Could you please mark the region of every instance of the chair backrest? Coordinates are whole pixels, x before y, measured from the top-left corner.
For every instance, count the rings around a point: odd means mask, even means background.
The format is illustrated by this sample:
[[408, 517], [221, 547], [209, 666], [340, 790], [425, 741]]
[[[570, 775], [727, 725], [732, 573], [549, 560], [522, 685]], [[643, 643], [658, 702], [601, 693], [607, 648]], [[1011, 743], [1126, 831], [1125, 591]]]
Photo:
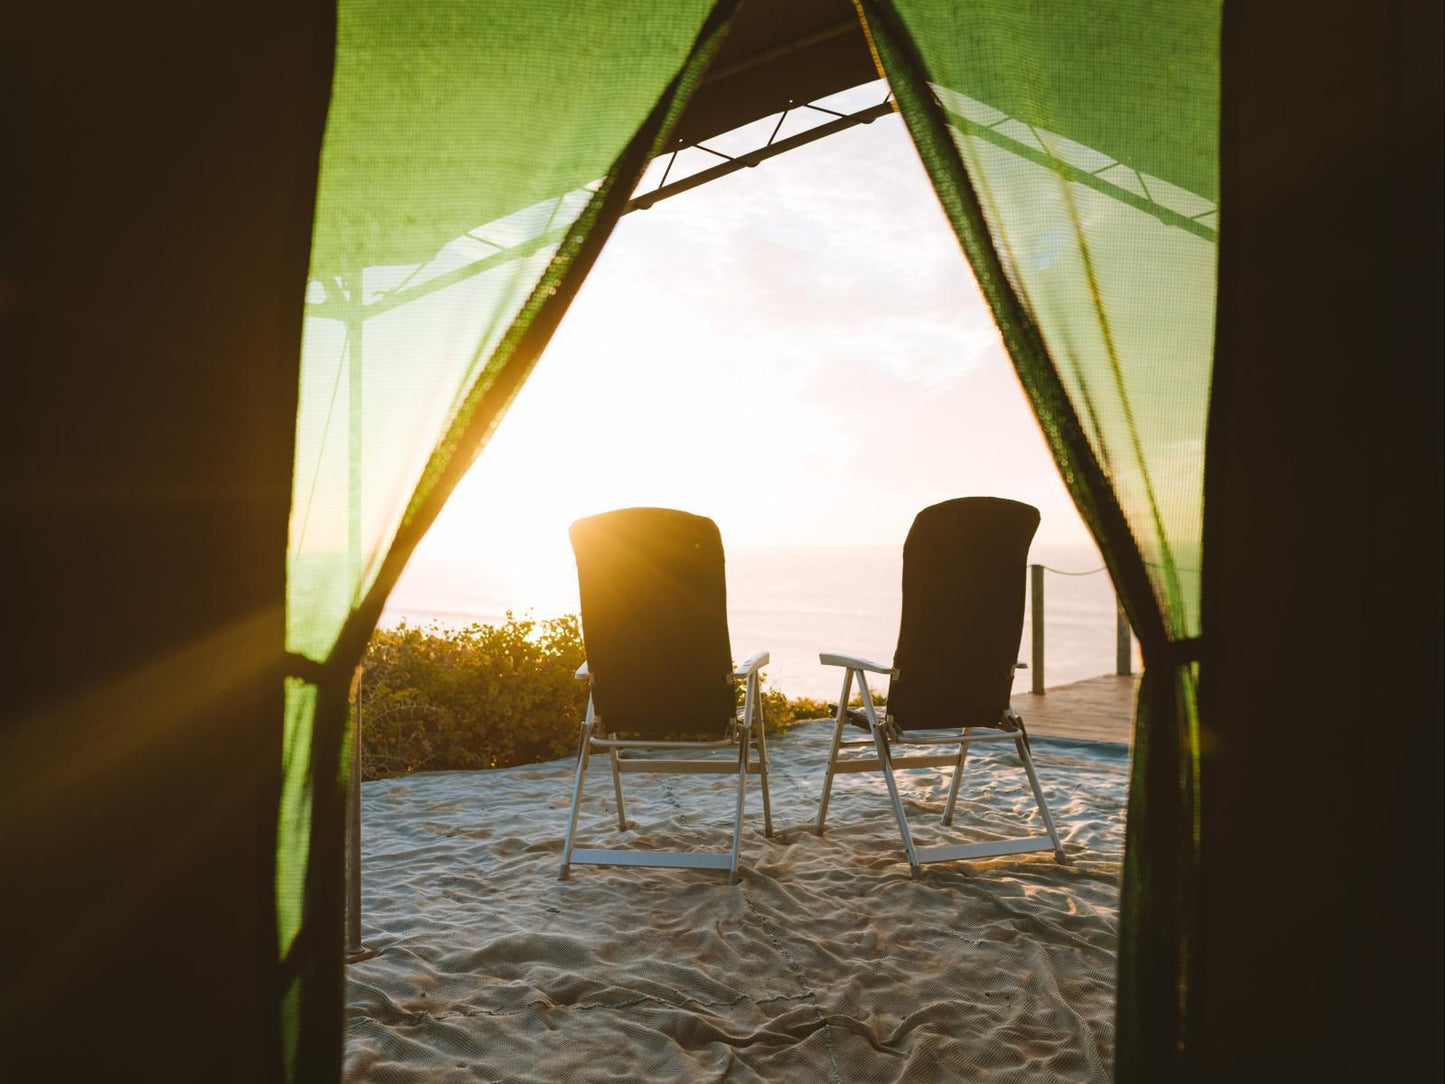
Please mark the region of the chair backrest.
[[926, 507], [915, 519], [904, 545], [901, 625], [886, 711], [902, 730], [972, 725], [996, 726], [1009, 705], [1012, 677], [1022, 633], [1027, 555], [1041, 516], [1031, 505], [999, 498], [970, 496]]
[[635, 508], [609, 512], [578, 520], [568, 530], [578, 567], [582, 625], [595, 709], [605, 733], [627, 732], [647, 736], [680, 732], [722, 738], [736, 713], [727, 623], [724, 554], [718, 530], [712, 520], [673, 509]]

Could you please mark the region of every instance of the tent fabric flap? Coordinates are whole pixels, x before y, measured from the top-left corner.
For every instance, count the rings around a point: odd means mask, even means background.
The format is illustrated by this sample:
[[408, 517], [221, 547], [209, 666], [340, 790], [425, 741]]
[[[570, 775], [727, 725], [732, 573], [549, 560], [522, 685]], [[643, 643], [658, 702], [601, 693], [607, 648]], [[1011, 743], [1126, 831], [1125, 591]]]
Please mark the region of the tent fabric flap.
[[1135, 0], [1069, 6], [987, 2], [960, 8], [943, 0], [859, 0], [873, 47], [947, 214], [969, 258], [1068, 489], [1100, 547], [1141, 644], [1145, 662], [1137, 709], [1121, 912], [1117, 1079], [1177, 1079], [1194, 1050], [1191, 1038], [1197, 945], [1199, 747], [1195, 684], [1199, 637], [1203, 454], [1212, 366], [1216, 285], [1220, 10], [1216, 0], [1164, 5]]
[[334, 1078], [341, 1030], [341, 889], [348, 688], [352, 672], [406, 558], [503, 414], [726, 33], [736, 0], [686, 0], [668, 5], [594, 0], [558, 8], [517, 0], [476, 4], [345, 0], [339, 6], [335, 82], [322, 157], [302, 354], [287, 580], [287, 645], [296, 678], [288, 688], [284, 793], [277, 843], [277, 908], [282, 920], [284, 1036], [297, 1080]]

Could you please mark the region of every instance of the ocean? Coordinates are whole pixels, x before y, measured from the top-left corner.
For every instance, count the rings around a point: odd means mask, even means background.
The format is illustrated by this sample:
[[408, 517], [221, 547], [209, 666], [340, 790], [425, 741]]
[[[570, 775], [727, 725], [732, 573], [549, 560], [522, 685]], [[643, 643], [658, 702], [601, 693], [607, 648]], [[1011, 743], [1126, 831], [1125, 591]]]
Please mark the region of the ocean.
[[[860, 655], [888, 665], [896, 639], [901, 602], [901, 548], [876, 546], [728, 549], [727, 558], [730, 639], [737, 659], [768, 649], [767, 682], [793, 696], [837, 698], [842, 672], [818, 664], [821, 651]], [[382, 625], [438, 623], [451, 626], [504, 621], [507, 611], [542, 619], [577, 610], [575, 581], [558, 574], [543, 590], [500, 563], [419, 555], [393, 593], [383, 614]], [[1106, 572], [1087, 575], [1045, 574], [1045, 678], [1049, 687], [1115, 671], [1116, 599]], [[1092, 546], [1035, 546], [1029, 560], [1066, 572], [1088, 572], [1103, 565]], [[1019, 659], [1029, 660], [1031, 637], [1027, 606]], [[1030, 673], [1021, 669], [1016, 678], [1016, 691], [1029, 689]]]

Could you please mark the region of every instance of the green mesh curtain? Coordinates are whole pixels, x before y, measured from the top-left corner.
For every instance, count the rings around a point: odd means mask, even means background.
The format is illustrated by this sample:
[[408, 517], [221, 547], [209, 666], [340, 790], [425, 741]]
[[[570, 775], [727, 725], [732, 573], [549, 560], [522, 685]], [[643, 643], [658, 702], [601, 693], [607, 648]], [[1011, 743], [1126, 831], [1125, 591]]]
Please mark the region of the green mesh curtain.
[[288, 563], [287, 632], [292, 674], [287, 681], [284, 786], [279, 830], [276, 893], [283, 977], [283, 1034], [294, 1076], [311, 1081], [336, 1076], [341, 1029], [342, 847], [347, 688], [386, 597], [414, 546], [497, 422], [538, 355], [646, 166], [659, 149], [725, 32], [734, 0], [591, 0], [542, 5], [531, 0], [344, 0], [339, 4], [334, 85], [322, 158], [303, 344]]
[[1196, 986], [1199, 757], [1194, 665], [1198, 648], [1204, 439], [1213, 348], [1216, 262], [1220, 18], [1218, 0], [1099, 0], [1090, 4], [1017, 0], [857, 0], [880, 63], [978, 279], [1071, 494], [1098, 542], [1141, 642], [1145, 665], [1137, 709], [1122, 896], [1116, 1077], [1141, 1081], [1182, 1079], [1194, 1057], [1190, 995]]

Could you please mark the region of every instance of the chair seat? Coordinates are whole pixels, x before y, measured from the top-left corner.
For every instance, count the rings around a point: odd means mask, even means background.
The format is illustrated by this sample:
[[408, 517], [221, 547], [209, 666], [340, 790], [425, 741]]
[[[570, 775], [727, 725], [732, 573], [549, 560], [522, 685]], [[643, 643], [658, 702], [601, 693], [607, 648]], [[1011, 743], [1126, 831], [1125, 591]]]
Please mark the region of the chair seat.
[[[847, 723], [870, 734], [871, 732], [866, 711], [860, 707], [850, 706], [846, 708], [845, 717]], [[890, 740], [895, 740], [904, 736], [909, 732], [900, 730], [894, 724], [885, 721], [884, 737]], [[967, 725], [989, 727], [994, 729], [1011, 730], [1005, 723], [1005, 718], [1001, 718], [991, 723], [971, 723]], [[1014, 719], [1026, 742], [1028, 741], [1028, 735], [1021, 716], [1014, 715]], [[828, 704], [828, 711], [836, 718], [837, 704]]]

